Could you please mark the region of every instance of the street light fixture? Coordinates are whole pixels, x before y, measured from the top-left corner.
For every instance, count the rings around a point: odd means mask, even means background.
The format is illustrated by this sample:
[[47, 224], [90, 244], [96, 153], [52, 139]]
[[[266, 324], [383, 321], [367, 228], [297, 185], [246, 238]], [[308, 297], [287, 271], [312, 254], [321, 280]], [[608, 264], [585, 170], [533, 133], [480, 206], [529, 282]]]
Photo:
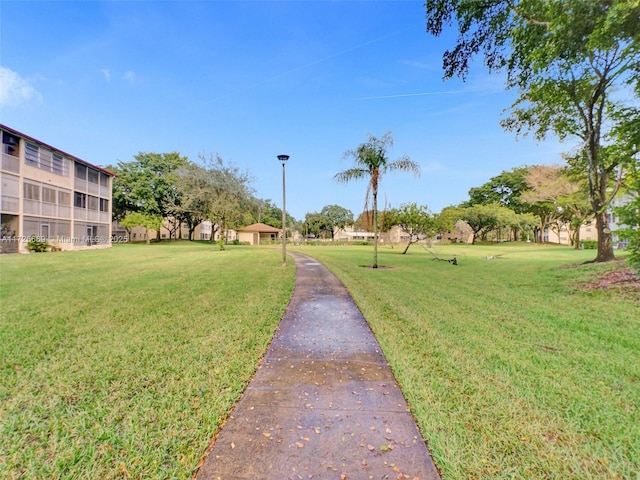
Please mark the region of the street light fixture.
[[282, 215], [282, 265], [286, 267], [286, 205], [285, 172], [285, 162], [289, 159], [289, 155], [283, 155], [277, 155], [278, 160], [282, 163], [283, 170], [282, 171], [282, 184], [283, 192]]

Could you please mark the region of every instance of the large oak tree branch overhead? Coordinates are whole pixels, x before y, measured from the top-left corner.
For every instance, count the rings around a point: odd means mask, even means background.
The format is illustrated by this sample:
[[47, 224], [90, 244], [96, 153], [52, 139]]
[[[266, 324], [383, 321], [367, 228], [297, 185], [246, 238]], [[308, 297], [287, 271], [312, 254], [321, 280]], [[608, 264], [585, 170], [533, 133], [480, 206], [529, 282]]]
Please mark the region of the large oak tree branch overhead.
[[508, 117], [502, 121], [503, 127], [519, 135], [531, 133], [541, 141], [550, 133], [562, 140], [579, 139], [573, 150], [584, 154], [571, 156], [582, 160], [569, 164], [588, 181], [590, 202], [595, 213], [598, 232], [598, 253], [595, 261], [607, 261], [613, 259], [611, 235], [607, 223], [606, 209], [610, 200], [611, 170], [630, 156], [628, 149], [617, 156], [609, 155], [604, 149], [615, 139], [612, 133], [624, 127], [624, 122], [640, 121], [639, 115], [622, 117], [616, 114], [637, 103], [640, 97], [640, 2], [636, 0], [613, 0], [599, 1], [577, 0], [502, 0], [488, 1], [466, 0], [426, 0], [427, 32], [439, 36], [446, 27], [457, 28], [458, 34], [455, 46], [443, 53], [444, 78], [456, 76], [466, 79], [472, 60], [480, 55], [489, 71], [503, 71], [507, 76], [505, 88], [518, 90], [517, 101], [507, 111]]

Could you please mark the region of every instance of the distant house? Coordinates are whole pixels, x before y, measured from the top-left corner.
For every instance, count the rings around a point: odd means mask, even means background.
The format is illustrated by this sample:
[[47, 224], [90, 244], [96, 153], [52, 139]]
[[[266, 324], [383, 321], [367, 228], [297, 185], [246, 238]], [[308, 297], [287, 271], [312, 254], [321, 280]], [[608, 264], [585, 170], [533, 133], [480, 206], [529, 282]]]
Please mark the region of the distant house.
[[[571, 245], [571, 235], [572, 233], [570, 225], [571, 224], [565, 223], [556, 227], [555, 230], [550, 227], [546, 228], [543, 232], [543, 242], [554, 243], [564, 245]], [[586, 220], [580, 227], [580, 236], [579, 234], [580, 241], [597, 241], [597, 229], [595, 220]]]
[[334, 235], [334, 239], [338, 241], [374, 241], [374, 233], [357, 229], [352, 226], [345, 226], [343, 229], [336, 228]]
[[608, 219], [608, 227], [611, 231], [614, 248], [626, 248], [628, 245], [628, 240], [624, 240], [619, 237], [618, 229], [623, 229], [629, 227], [623, 224], [615, 211], [615, 208], [623, 206], [633, 201], [634, 197], [629, 193], [618, 194], [611, 203], [609, 211], [607, 215]]
[[[632, 196], [627, 193], [617, 195], [608, 207], [607, 212], [607, 227], [611, 231], [612, 237], [612, 241], [614, 248], [626, 248], [627, 242], [620, 239], [617, 231], [625, 227], [625, 225], [621, 224], [618, 216], [615, 212], [615, 208], [623, 206], [632, 200]], [[568, 245], [571, 243], [571, 234], [570, 225], [564, 224], [554, 231], [552, 228], [547, 228], [543, 233], [543, 240], [546, 242]], [[580, 226], [580, 241], [598, 241], [597, 229], [595, 220], [587, 220]]]
[[28, 252], [27, 245], [29, 238], [34, 236], [62, 250], [111, 247], [112, 181], [114, 174], [20, 132], [0, 124], [0, 132], [2, 139], [2, 150], [0, 166], [0, 214], [2, 251], [6, 253], [13, 252]]
[[262, 223], [256, 223], [248, 226], [239, 228], [236, 230], [237, 234], [237, 239], [241, 242], [246, 242], [252, 245], [259, 245], [262, 243], [267, 243], [272, 242], [278, 239], [281, 233], [281, 229], [276, 228]]
[[[152, 229], [147, 229], [141, 226], [137, 226], [129, 229], [128, 230], [117, 222], [113, 222], [112, 228], [113, 232], [112, 237], [117, 239], [118, 242], [127, 241], [136, 242], [140, 242], [148, 240], [153, 240], [157, 238], [157, 231]], [[166, 217], [160, 231], [160, 240], [189, 240], [189, 230], [187, 225], [183, 223], [177, 224], [172, 217]], [[205, 220], [196, 226], [193, 232], [192, 240], [216, 241], [220, 239], [220, 229], [209, 220]], [[237, 234], [235, 230], [230, 229], [226, 231], [226, 241], [231, 242], [237, 239]]]

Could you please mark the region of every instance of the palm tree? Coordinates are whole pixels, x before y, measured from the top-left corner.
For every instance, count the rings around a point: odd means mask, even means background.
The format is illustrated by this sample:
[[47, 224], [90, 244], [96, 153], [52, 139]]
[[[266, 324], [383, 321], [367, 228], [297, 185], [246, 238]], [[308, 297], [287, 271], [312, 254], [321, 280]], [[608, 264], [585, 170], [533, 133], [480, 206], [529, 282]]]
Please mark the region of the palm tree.
[[390, 132], [386, 132], [380, 139], [370, 134], [368, 141], [360, 145], [356, 149], [345, 152], [344, 158], [353, 157], [355, 163], [354, 167], [338, 173], [333, 177], [337, 181], [342, 183], [365, 178], [369, 179], [365, 201], [365, 212], [368, 208], [368, 202], [371, 197], [373, 205], [374, 246], [373, 268], [378, 268], [377, 257], [378, 233], [377, 210], [377, 198], [379, 185], [382, 177], [386, 172], [396, 170], [413, 173], [416, 177], [420, 177], [420, 166], [406, 155], [390, 163], [387, 154], [387, 148], [393, 146], [393, 139]]

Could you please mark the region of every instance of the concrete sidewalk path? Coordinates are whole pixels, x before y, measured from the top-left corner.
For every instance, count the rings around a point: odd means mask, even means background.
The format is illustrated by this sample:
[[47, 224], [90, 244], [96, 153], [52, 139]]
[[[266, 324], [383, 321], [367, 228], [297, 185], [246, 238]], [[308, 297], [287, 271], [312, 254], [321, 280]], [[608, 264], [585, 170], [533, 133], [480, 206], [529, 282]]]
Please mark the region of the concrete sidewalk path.
[[322, 265], [309, 257], [292, 252], [297, 267], [295, 288], [289, 305], [262, 363], [228, 420], [223, 426], [195, 477], [199, 480], [272, 479], [341, 479], [348, 480], [387, 479], [431, 480], [440, 478], [394, 377], [368, 325], [341, 282]]

